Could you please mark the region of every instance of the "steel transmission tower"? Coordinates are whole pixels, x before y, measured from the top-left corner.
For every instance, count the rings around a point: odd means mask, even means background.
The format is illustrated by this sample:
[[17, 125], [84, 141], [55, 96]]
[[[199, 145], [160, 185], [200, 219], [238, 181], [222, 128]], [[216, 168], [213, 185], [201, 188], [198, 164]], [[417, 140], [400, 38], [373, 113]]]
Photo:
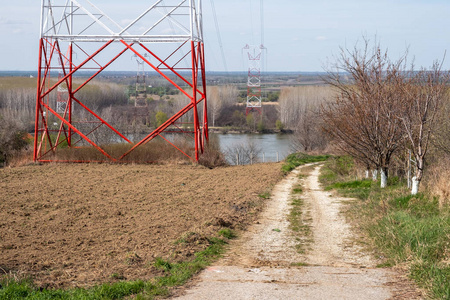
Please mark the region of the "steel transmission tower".
[[259, 46], [250, 45], [246, 45], [243, 49], [245, 50], [248, 56], [248, 71], [247, 92], [246, 115], [252, 111], [255, 110], [261, 113], [260, 109], [262, 105], [261, 80], [261, 60], [262, 54], [264, 47], [263, 45]]
[[[138, 66], [136, 78], [134, 106], [137, 107], [141, 107], [146, 106], [148, 105], [147, 100], [147, 88], [146, 81], [145, 64], [146, 64], [141, 58], [136, 55], [133, 55], [133, 58], [135, 58]], [[145, 52], [142, 56], [148, 59], [149, 55]]]
[[263, 0], [260, 0], [260, 27], [261, 42], [259, 46], [253, 45], [246, 45], [243, 49], [247, 53], [248, 59], [248, 71], [247, 92], [246, 115], [255, 110], [261, 115], [262, 100], [261, 83], [261, 62], [264, 50], [267, 50], [264, 46], [264, 11]]
[[[91, 158], [82, 160], [119, 161], [132, 160], [135, 150], [159, 136], [176, 147], [165, 135], [169, 130], [188, 135], [193, 142], [192, 152], [178, 149], [193, 160], [198, 161], [208, 139], [205, 63], [202, 22], [202, 0], [157, 0], [145, 1], [153, 4], [137, 12], [130, 22], [124, 26], [117, 22], [89, 0], [41, 0], [41, 15], [34, 147], [34, 161], [73, 161], [70, 157], [60, 156], [62, 146], [67, 145], [70, 151], [75, 151], [88, 147], [96, 149], [95, 159]], [[133, 53], [186, 97], [182, 108], [156, 129], [152, 130], [136, 143], [132, 143], [127, 137], [112, 125], [112, 121], [102, 117], [100, 112], [91, 107], [85, 93], [78, 93], [84, 88], [97, 76], [107, 69], [120, 64], [125, 53]], [[111, 136], [108, 141], [130, 144], [122, 154], [111, 154], [107, 147], [101, 146], [105, 143], [104, 136]], [[188, 113], [194, 125], [188, 130], [179, 126], [180, 119]], [[78, 75], [84, 75], [77, 79], [76, 86], [72, 79]], [[188, 61], [187, 66], [180, 67], [182, 61]], [[121, 20], [130, 19], [130, 16], [120, 16]], [[113, 12], [117, 15], [127, 9]], [[127, 7], [125, 0], [122, 6]], [[78, 55], [74, 57], [74, 50]]]

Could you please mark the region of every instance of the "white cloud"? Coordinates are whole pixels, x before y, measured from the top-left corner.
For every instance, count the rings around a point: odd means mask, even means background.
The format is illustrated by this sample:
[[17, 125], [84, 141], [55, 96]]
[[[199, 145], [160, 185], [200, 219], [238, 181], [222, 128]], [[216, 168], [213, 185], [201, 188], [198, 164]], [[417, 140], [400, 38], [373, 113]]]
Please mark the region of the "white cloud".
[[31, 24], [31, 22], [26, 20], [14, 20], [1, 17], [0, 18], [0, 24], [5, 25], [27, 25]]
[[162, 31], [163, 34], [169, 34], [167, 35], [173, 34], [177, 33], [176, 32], [175, 28], [171, 29], [173, 28], [167, 28], [163, 30]]
[[120, 22], [120, 24], [124, 26], [128, 25], [133, 21], [135, 20], [133, 19], [122, 19]]

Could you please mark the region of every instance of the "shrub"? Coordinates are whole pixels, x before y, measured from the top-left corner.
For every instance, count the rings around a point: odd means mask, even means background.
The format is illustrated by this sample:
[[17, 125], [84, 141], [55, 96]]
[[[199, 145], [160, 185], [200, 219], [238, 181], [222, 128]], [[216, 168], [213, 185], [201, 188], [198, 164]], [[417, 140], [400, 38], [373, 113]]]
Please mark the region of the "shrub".
[[13, 120], [8, 120], [0, 116], [0, 163], [6, 164], [9, 159], [16, 153], [24, 149], [27, 145], [26, 132], [19, 127]]
[[227, 165], [224, 155], [220, 150], [220, 147], [218, 139], [216, 135], [211, 135], [210, 138], [209, 142], [203, 154], [199, 157], [199, 161], [198, 162], [199, 164], [204, 166], [210, 168], [218, 167]]
[[276, 125], [277, 130], [283, 131], [285, 127], [283, 123], [279, 120], [277, 120], [275, 125]]

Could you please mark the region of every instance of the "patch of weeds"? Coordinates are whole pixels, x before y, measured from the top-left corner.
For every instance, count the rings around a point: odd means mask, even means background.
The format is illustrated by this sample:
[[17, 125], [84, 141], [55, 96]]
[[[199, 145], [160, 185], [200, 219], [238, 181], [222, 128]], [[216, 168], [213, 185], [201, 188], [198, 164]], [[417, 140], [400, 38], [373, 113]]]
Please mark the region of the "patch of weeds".
[[285, 159], [285, 163], [282, 166], [282, 170], [285, 174], [291, 171], [297, 167], [308, 163], [320, 162], [325, 161], [332, 156], [328, 155], [318, 155], [316, 156], [310, 155], [303, 153], [295, 153], [288, 155], [289, 156]]
[[186, 232], [178, 239], [173, 243], [176, 244], [185, 244], [189, 242], [187, 241], [193, 240], [191, 239], [197, 235], [195, 232]]
[[337, 189], [341, 194], [347, 197], [357, 198], [361, 200], [366, 200], [370, 194], [373, 181], [369, 180], [354, 180], [356, 181], [341, 182], [337, 182], [330, 185], [325, 188], [325, 190]]
[[125, 278], [122, 274], [116, 273], [114, 273], [110, 275], [111, 280], [112, 279], [119, 280], [124, 280]]
[[378, 264], [375, 266], [378, 268], [389, 268], [394, 266], [395, 264], [394, 262], [388, 261], [386, 262], [382, 262], [384, 263]]
[[339, 181], [340, 179], [348, 177], [351, 173], [354, 167], [353, 159], [349, 156], [336, 156], [330, 158], [321, 169], [321, 173], [319, 179], [323, 186], [328, 186]]
[[291, 263], [291, 266], [304, 267], [309, 266], [311, 265], [305, 262], [299, 262], [297, 263]]
[[228, 228], [224, 228], [220, 230], [219, 230], [218, 234], [220, 235], [218, 236], [222, 236], [228, 239], [232, 239], [236, 237], [236, 235], [234, 231]]
[[305, 253], [305, 248], [311, 241], [310, 237], [311, 235], [310, 221], [311, 221], [308, 217], [304, 212], [304, 200], [297, 197], [293, 197], [291, 204], [291, 209], [288, 216], [288, 220], [290, 223], [289, 228], [297, 235], [296, 240], [297, 240], [296, 249], [298, 253]]
[[414, 280], [418, 282], [421, 287], [428, 288], [435, 299], [450, 299], [450, 266], [441, 266], [434, 264], [430, 265], [426, 264], [414, 264], [411, 269], [411, 276]]
[[268, 199], [270, 198], [270, 194], [269, 192], [265, 192], [260, 194], [257, 196], [263, 199]]
[[305, 179], [308, 175], [304, 173], [300, 173], [297, 177], [299, 178], [297, 179]]
[[303, 191], [302, 187], [300, 186], [302, 185], [298, 185], [294, 187], [292, 191], [293, 194], [301, 194]]

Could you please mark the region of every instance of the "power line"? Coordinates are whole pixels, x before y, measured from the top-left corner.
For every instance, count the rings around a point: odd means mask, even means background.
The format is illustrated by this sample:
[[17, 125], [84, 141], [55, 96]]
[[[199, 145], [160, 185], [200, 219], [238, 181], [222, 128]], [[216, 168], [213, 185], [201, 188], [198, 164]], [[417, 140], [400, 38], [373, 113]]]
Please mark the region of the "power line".
[[261, 45], [264, 45], [264, 11], [263, 0], [260, 0], [260, 11], [261, 27]]
[[210, 0], [213, 13], [214, 21], [215, 23], [216, 31], [219, 43], [219, 47], [220, 47], [223, 64], [226, 72], [228, 73], [228, 69], [224, 53], [221, 37], [218, 21], [215, 8], [214, 1], [215, 0]]

